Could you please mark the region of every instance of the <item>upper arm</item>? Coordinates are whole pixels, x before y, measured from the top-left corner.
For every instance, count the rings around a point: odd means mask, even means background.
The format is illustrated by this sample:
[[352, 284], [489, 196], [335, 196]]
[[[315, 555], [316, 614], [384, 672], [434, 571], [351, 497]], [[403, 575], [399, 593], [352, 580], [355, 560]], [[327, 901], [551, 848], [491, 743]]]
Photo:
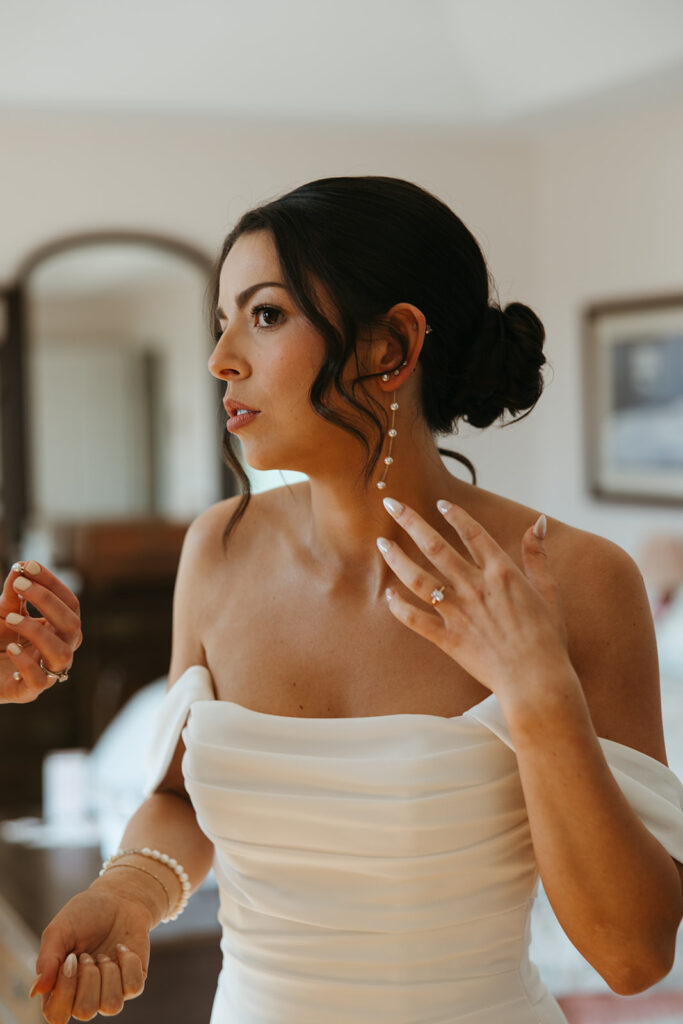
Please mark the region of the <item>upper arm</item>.
[[[188, 527], [183, 542], [174, 587], [172, 622], [172, 644], [168, 683], [169, 690], [191, 665], [207, 665], [202, 639], [203, 604], [202, 595], [205, 591], [203, 584], [211, 567], [222, 554], [220, 540], [223, 529], [233, 510], [233, 498], [220, 502], [201, 513]], [[187, 797], [181, 767], [185, 744], [179, 739], [166, 775], [157, 787], [157, 791], [171, 791]]]
[[562, 561], [564, 568], [561, 584], [567, 629], [570, 658], [583, 687], [597, 734], [638, 750], [666, 764], [655, 631], [645, 584], [636, 563], [622, 548], [601, 537], [581, 531], [574, 531]]
[[[645, 583], [638, 567], [629, 554], [612, 542], [591, 534], [584, 534], [574, 567], [576, 585], [570, 588], [569, 602], [571, 606], [570, 655], [586, 695], [594, 727], [598, 735], [625, 745], [667, 764], [662, 714], [656, 634]], [[683, 889], [683, 864], [674, 861]]]
[[174, 585], [172, 623], [172, 642], [170, 664], [168, 675], [169, 690], [187, 668], [194, 664], [206, 664], [201, 639], [201, 612], [198, 601], [199, 595], [198, 580], [207, 545], [210, 521], [206, 516], [210, 509], [196, 518], [187, 529], [183, 542]]

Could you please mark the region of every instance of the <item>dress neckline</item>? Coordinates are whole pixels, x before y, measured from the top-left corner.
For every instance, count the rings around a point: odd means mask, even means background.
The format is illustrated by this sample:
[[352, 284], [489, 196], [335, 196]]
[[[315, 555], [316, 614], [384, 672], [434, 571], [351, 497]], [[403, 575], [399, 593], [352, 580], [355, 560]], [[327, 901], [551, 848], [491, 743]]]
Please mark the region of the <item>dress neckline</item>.
[[[271, 721], [280, 719], [291, 722], [310, 722], [315, 723], [330, 722], [334, 723], [347, 722], [357, 724], [364, 721], [382, 721], [399, 718], [412, 719], [432, 719], [436, 721], [450, 722], [466, 719], [485, 704], [490, 705], [496, 701], [495, 695], [492, 692], [459, 715], [449, 716], [444, 716], [427, 713], [395, 713], [380, 715], [346, 716], [291, 716], [259, 711], [248, 707], [237, 702], [216, 697], [204, 700], [194, 700], [195, 704], [225, 705], [251, 716], [256, 716], [262, 719]], [[199, 668], [206, 672], [215, 695], [215, 686], [209, 669], [205, 666], [197, 664], [189, 667], [187, 671], [195, 668]]]

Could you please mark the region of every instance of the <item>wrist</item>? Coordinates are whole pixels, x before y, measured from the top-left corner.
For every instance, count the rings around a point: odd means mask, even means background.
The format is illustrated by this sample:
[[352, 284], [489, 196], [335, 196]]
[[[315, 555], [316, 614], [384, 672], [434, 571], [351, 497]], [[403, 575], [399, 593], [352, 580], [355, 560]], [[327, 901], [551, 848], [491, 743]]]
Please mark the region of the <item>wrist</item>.
[[109, 893], [117, 899], [130, 901], [138, 906], [149, 922], [148, 927], [150, 931], [158, 925], [167, 913], [169, 901], [162, 886], [156, 876], [147, 875], [129, 864], [117, 864], [108, 869], [91, 883], [90, 888]]
[[183, 911], [188, 901], [192, 888], [188, 875], [178, 861], [167, 854], [155, 849], [143, 848], [122, 849], [108, 858], [100, 872], [100, 877], [109, 871], [126, 867], [152, 879], [161, 887], [166, 900], [166, 908], [161, 919], [163, 922], [175, 920]]
[[516, 741], [526, 738], [536, 741], [541, 736], [565, 730], [571, 722], [592, 727], [590, 714], [580, 680], [570, 662], [564, 665], [551, 667], [529, 674], [522, 685], [511, 686], [499, 699], [507, 725]]

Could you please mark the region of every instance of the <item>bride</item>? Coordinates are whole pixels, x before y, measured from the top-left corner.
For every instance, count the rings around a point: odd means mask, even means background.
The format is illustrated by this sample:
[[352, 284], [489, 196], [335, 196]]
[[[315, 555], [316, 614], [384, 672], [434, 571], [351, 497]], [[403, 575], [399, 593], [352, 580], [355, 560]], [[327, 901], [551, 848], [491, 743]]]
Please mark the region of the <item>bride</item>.
[[[50, 1024], [117, 1012], [144, 988], [152, 928], [178, 914], [214, 864], [221, 895], [223, 964], [211, 1024], [379, 1024], [534, 1024], [565, 1020], [527, 956], [528, 917], [539, 875], [566, 935], [617, 993], [639, 993], [670, 971], [682, 908], [683, 817], [680, 782], [666, 766], [653, 626], [641, 575], [631, 558], [615, 544], [475, 485], [450, 474], [435, 441], [463, 420], [479, 428], [532, 409], [541, 394], [544, 330], [533, 310], [515, 301], [504, 310], [490, 302], [487, 266], [473, 235], [445, 204], [413, 183], [385, 177], [339, 177], [312, 182], [245, 214], [226, 240], [215, 269], [212, 316], [217, 335], [208, 370], [225, 384], [225, 456], [246, 490], [205, 510], [187, 530], [176, 581], [169, 688], [151, 741], [157, 763], [149, 793], [100, 876], [58, 913], [43, 933], [34, 987]], [[234, 432], [250, 467], [296, 469], [307, 480], [253, 496], [230, 441]]]

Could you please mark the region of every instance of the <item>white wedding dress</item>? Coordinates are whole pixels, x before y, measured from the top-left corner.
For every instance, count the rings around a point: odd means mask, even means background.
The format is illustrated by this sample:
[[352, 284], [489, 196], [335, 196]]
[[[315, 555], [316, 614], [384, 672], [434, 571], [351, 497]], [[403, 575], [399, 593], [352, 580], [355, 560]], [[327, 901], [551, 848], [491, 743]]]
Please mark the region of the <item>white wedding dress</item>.
[[[186, 747], [183, 771], [199, 824], [215, 846], [214, 868], [220, 891], [223, 963], [211, 1018], [213, 1024], [559, 1024], [566, 1019], [528, 959], [529, 917], [538, 877], [517, 762], [499, 704], [493, 694], [458, 718], [410, 714], [345, 718], [305, 718], [270, 715], [214, 698], [210, 672], [197, 664], [186, 671], [164, 697], [153, 741], [149, 792], [162, 779], [181, 733]], [[683, 861], [683, 787], [674, 773], [650, 757], [610, 740], [599, 740], [617, 783], [647, 827], [676, 859]]]

